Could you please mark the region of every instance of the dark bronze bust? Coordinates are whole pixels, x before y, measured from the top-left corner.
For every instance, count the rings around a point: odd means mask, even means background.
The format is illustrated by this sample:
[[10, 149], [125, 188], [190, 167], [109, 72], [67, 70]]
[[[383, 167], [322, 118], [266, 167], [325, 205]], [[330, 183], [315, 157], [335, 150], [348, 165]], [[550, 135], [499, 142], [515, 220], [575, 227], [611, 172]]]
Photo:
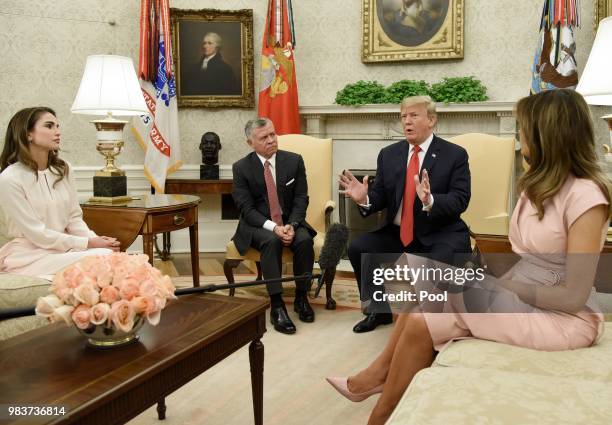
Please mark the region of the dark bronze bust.
[[218, 162], [218, 154], [221, 149], [221, 145], [219, 136], [213, 132], [207, 132], [203, 134], [199, 148], [202, 153], [202, 163], [206, 165], [216, 165]]

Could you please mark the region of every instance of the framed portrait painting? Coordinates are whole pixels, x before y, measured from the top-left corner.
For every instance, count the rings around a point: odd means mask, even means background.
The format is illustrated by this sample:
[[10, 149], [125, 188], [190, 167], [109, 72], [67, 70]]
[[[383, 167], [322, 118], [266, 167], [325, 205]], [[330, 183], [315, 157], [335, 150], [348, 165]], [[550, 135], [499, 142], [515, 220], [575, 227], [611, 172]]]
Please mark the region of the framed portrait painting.
[[171, 8], [170, 13], [173, 48], [174, 67], [176, 75], [178, 102], [178, 107], [254, 107], [253, 14], [251, 9], [228, 11], [212, 9], [186, 10]]
[[363, 33], [362, 62], [378, 62], [420, 60], [455, 59], [463, 58], [464, 46], [464, 0], [363, 0]]

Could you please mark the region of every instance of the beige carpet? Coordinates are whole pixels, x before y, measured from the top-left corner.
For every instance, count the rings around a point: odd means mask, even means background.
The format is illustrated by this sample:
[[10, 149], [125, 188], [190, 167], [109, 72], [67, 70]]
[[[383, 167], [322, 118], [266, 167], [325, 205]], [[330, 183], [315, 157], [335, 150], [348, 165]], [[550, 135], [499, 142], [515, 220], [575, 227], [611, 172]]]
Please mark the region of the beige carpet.
[[[316, 321], [310, 324], [300, 323], [289, 304], [288, 310], [298, 329], [296, 335], [284, 335], [277, 332], [268, 324], [268, 330], [262, 339], [265, 349], [264, 382], [264, 424], [269, 425], [335, 424], [365, 424], [378, 395], [360, 403], [352, 403], [335, 392], [325, 380], [325, 376], [344, 375], [350, 374], [363, 368], [381, 351], [391, 330], [391, 326], [380, 327], [376, 331], [364, 334], [354, 334], [351, 327], [363, 317], [358, 309], [341, 307], [334, 311], [325, 310], [323, 306], [315, 305]], [[155, 405], [131, 421], [130, 425], [156, 424], [163, 425], [244, 425], [253, 423], [253, 417], [248, 354], [248, 346], [243, 348], [178, 390], [167, 398], [167, 418], [163, 423], [157, 420]], [[222, 279], [203, 275], [201, 285]], [[180, 278], [174, 278], [178, 287], [186, 283]], [[337, 284], [339, 301], [342, 286]], [[241, 276], [241, 280], [250, 280], [250, 276]], [[247, 296], [257, 296], [251, 292]]]

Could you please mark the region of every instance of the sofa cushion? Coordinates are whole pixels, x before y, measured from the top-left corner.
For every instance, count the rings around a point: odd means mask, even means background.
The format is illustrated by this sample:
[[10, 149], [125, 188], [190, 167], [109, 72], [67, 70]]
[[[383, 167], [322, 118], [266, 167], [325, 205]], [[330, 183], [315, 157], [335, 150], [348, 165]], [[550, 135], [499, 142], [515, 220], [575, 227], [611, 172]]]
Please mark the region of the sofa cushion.
[[547, 425], [574, 424], [606, 425], [610, 424], [610, 400], [612, 400], [612, 387], [608, 383], [572, 378], [573, 379], [501, 371], [490, 369], [452, 368], [434, 367], [425, 369], [417, 374], [401, 399], [386, 425], [414, 425], [451, 424], [455, 425], [488, 424], [504, 425], [529, 424]]
[[435, 366], [446, 366], [521, 372], [542, 375], [564, 377], [575, 377], [594, 380], [612, 382], [612, 323], [606, 321], [604, 333], [596, 345], [581, 349], [551, 352], [535, 350], [483, 340], [472, 339], [461, 340], [450, 343], [439, 353], [434, 363]]
[[0, 309], [23, 307], [27, 307], [35, 305], [38, 298], [49, 294], [50, 281], [40, 278], [8, 273], [0, 273]]
[[8, 320], [0, 321], [0, 341], [10, 338], [31, 330], [47, 325], [48, 323], [47, 319], [39, 316], [29, 316]]

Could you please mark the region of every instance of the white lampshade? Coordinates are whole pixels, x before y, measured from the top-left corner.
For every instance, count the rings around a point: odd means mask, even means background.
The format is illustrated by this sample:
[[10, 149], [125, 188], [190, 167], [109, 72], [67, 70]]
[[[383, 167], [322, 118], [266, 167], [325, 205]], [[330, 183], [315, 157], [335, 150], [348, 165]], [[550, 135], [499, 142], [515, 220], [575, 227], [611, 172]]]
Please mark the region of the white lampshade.
[[136, 74], [131, 58], [111, 55], [93, 55], [88, 56], [80, 86], [71, 109], [73, 113], [96, 115], [106, 115], [110, 113], [117, 116], [148, 114], [148, 110]]
[[612, 17], [608, 17], [600, 21], [595, 40], [586, 65], [579, 82], [576, 91], [582, 94], [588, 104], [595, 105], [612, 105]]

